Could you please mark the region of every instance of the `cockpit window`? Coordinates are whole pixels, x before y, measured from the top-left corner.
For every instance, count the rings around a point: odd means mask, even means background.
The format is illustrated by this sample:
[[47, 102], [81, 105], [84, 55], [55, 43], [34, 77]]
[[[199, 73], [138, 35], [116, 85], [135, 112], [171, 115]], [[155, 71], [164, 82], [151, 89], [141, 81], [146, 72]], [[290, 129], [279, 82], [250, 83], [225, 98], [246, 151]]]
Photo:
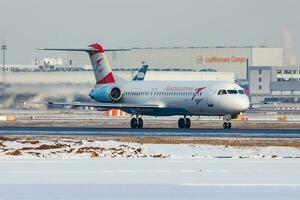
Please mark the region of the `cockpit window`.
[[226, 90], [219, 90], [218, 95], [223, 95], [227, 94]]
[[226, 91], [230, 94], [237, 94], [238, 93], [237, 90], [228, 90]]
[[245, 94], [243, 90], [238, 90], [239, 94]]

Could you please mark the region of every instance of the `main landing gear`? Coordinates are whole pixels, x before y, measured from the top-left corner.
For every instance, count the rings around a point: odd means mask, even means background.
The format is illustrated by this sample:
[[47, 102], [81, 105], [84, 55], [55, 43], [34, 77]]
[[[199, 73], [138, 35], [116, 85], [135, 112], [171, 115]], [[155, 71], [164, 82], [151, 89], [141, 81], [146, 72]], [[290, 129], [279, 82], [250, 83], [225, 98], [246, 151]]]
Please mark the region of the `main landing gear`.
[[223, 128], [225, 129], [229, 129], [227, 130], [231, 129], [231, 122], [224, 122], [223, 124]]
[[131, 128], [135, 129], [136, 128], [143, 128], [143, 119], [140, 117], [135, 117], [137, 118], [132, 118], [131, 121], [130, 126], [131, 124]]
[[[139, 129], [143, 128], [143, 120], [142, 118], [137, 116], [137, 117], [132, 118], [130, 123], [131, 127], [132, 128], [134, 129], [139, 128]], [[181, 128], [187, 128], [187, 129], [191, 127], [191, 122], [190, 118], [186, 118], [186, 116], [183, 117], [185, 118], [180, 118], [178, 121], [178, 127]], [[223, 128], [228, 130], [231, 129], [232, 125], [231, 122], [227, 121], [226, 120], [223, 124]]]
[[190, 118], [186, 118], [186, 116], [183, 117], [185, 118], [180, 118], [178, 121], [178, 127], [181, 128], [190, 128], [191, 126], [191, 122]]

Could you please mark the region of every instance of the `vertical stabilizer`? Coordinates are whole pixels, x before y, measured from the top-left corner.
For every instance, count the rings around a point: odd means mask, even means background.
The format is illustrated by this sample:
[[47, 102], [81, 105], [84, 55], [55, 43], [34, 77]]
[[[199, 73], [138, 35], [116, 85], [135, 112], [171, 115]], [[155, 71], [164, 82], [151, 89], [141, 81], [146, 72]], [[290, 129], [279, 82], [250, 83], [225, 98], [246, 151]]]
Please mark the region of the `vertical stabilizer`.
[[88, 46], [90, 47], [97, 50], [98, 51], [87, 51], [89, 54], [92, 65], [96, 80], [96, 84], [106, 84], [115, 83], [115, 79], [111, 69], [110, 65], [106, 56], [104, 52], [104, 50], [102, 46], [96, 43]]

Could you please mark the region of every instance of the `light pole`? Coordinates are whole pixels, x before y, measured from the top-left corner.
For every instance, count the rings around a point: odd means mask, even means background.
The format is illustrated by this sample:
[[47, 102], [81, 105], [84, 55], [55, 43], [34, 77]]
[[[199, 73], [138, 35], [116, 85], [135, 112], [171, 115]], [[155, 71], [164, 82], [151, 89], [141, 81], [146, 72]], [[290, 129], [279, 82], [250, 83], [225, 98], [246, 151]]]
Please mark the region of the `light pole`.
[[2, 46], [1, 44], [1, 49], [3, 52], [3, 84], [5, 89], [5, 82], [6, 84], [5, 75], [5, 60], [6, 56], [5, 58], [5, 52], [7, 49], [7, 45], [3, 44]]

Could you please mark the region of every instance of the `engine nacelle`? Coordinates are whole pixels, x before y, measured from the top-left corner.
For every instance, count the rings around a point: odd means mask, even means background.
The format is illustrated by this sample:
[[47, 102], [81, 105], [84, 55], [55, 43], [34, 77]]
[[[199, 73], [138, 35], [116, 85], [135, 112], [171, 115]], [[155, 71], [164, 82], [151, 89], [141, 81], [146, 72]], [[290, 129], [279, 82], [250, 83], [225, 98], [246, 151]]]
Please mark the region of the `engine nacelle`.
[[98, 87], [92, 90], [89, 94], [90, 97], [95, 100], [99, 102], [107, 103], [112, 102], [116, 102], [120, 101], [122, 97], [122, 93], [120, 89], [121, 88], [119, 88], [115, 86], [110, 85], [108, 86]]

